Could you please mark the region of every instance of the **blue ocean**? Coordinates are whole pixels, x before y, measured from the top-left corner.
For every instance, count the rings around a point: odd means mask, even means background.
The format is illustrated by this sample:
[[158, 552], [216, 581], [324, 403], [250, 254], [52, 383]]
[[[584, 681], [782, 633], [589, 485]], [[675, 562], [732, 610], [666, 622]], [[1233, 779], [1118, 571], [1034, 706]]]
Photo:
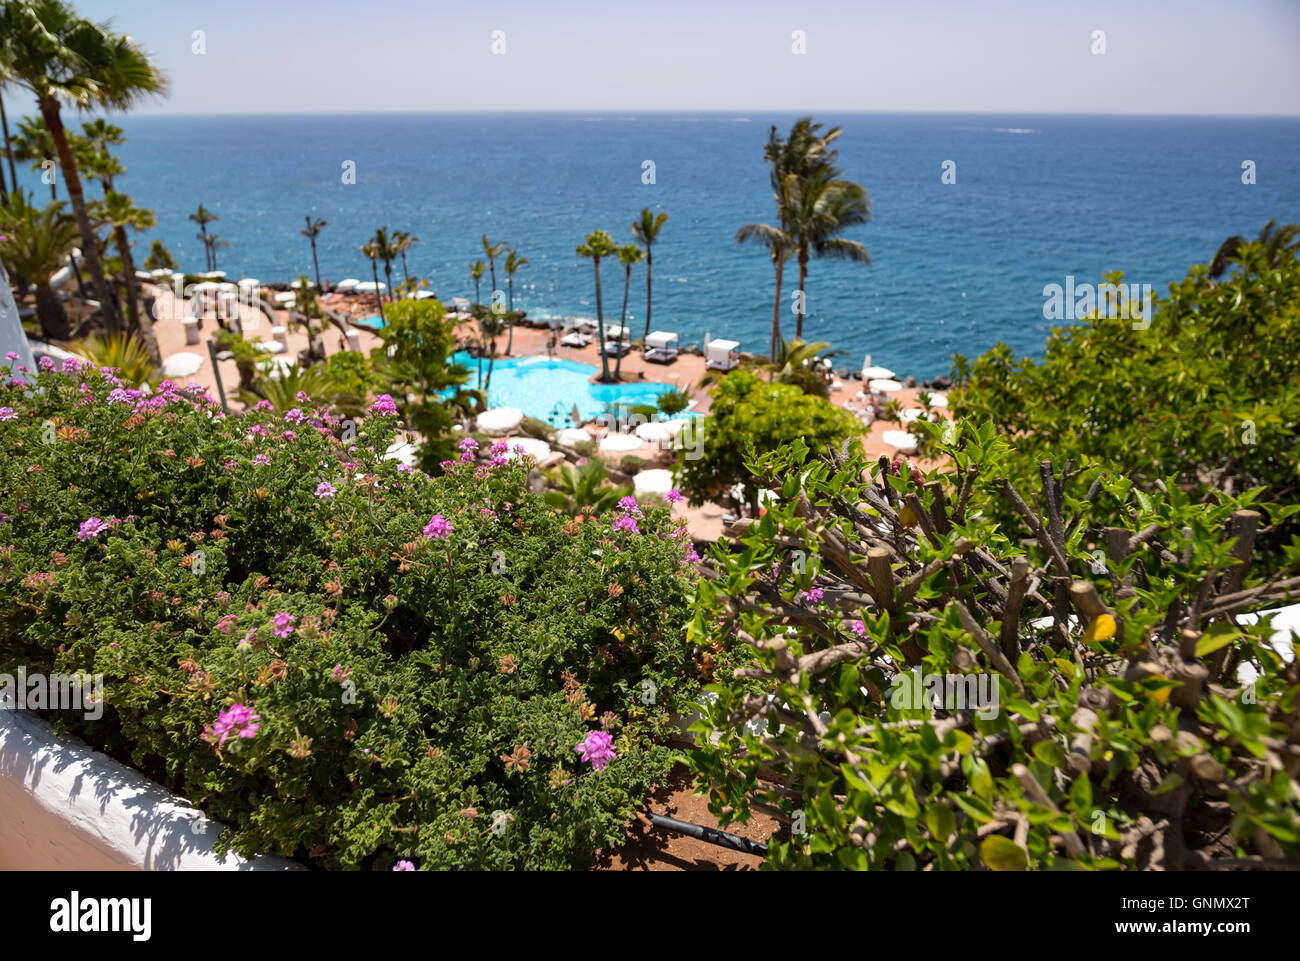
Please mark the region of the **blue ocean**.
[[[605, 228], [620, 243], [631, 243], [630, 224], [644, 206], [670, 214], [654, 251], [654, 327], [678, 330], [684, 345], [726, 335], [754, 352], [766, 352], [772, 315], [773, 269], [765, 249], [735, 244], [736, 228], [775, 217], [762, 150], [771, 124], [787, 132], [794, 114], [397, 114], [122, 118], [129, 141], [119, 150], [128, 172], [117, 185], [158, 215], [158, 227], [136, 241], [142, 259], [151, 238], [161, 238], [186, 270], [202, 271], [203, 251], [187, 215], [202, 202], [222, 218], [213, 227], [231, 246], [218, 254], [228, 276], [287, 281], [312, 269], [309, 245], [300, 232], [306, 214], [329, 221], [318, 242], [321, 272], [333, 280], [371, 277], [360, 248], [380, 225], [419, 236], [408, 263], [443, 298], [474, 295], [468, 264], [482, 257], [480, 234], [513, 245], [529, 262], [517, 276], [515, 302], [536, 317], [595, 316], [592, 264], [573, 252], [589, 231]], [[856, 368], [868, 352], [876, 363], [924, 378], [946, 372], [954, 350], [971, 356], [1004, 340], [1020, 354], [1040, 354], [1050, 322], [1043, 318], [1044, 285], [1093, 282], [1114, 269], [1162, 294], [1231, 233], [1255, 235], [1267, 220], [1300, 221], [1300, 119], [818, 113], [823, 124], [840, 125], [839, 164], [872, 195], [873, 220], [847, 234], [870, 248], [872, 266], [814, 260], [809, 271], [805, 339], [827, 340], [845, 352], [839, 364]], [[619, 316], [625, 279], [619, 264], [602, 263], [605, 317]], [[644, 324], [644, 265], [634, 268], [628, 316], [634, 332]], [[782, 328], [793, 334], [793, 263], [787, 267]], [[954, 161], [955, 184], [942, 183], [945, 161]], [[1243, 184], [1244, 161], [1253, 161], [1256, 183]], [[654, 183], [643, 183], [645, 161], [653, 161]], [[355, 163], [355, 183], [343, 182], [348, 161]]]

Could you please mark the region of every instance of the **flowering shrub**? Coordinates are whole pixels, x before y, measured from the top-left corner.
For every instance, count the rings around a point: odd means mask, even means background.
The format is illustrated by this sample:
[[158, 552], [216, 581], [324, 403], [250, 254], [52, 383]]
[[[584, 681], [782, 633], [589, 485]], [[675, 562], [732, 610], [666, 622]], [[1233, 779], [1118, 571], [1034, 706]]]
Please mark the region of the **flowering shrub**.
[[38, 373], [0, 369], [0, 448], [0, 670], [103, 673], [106, 710], [100, 722], [59, 715], [55, 721], [144, 769], [232, 826], [224, 842], [244, 855], [273, 851], [329, 868], [561, 868], [585, 864], [595, 850], [623, 839], [623, 825], [672, 763], [669, 710], [697, 697], [696, 670], [683, 633], [695, 570], [686, 538], [662, 505], [632, 503], [584, 523], [556, 513], [527, 490], [528, 461], [505, 448], [467, 450], [436, 479], [384, 458], [397, 419], [384, 397], [360, 424], [341, 423], [303, 393], [289, 412], [263, 402], [243, 416], [226, 416], [202, 391], [165, 382], [150, 397], [122, 387], [111, 372], [70, 363]]

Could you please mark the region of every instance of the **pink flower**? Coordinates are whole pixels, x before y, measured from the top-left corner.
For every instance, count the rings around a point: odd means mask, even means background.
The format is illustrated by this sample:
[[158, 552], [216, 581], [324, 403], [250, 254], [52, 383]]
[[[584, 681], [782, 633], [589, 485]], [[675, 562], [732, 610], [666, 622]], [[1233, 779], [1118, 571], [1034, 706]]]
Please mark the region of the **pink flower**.
[[241, 704], [236, 704], [228, 709], [221, 711], [216, 722], [206, 727], [202, 739], [220, 745], [233, 736], [240, 738], [253, 738], [260, 728], [260, 715], [254, 713], [251, 707]]
[[667, 502], [672, 503], [678, 503], [683, 501], [684, 499], [680, 493], [675, 489], [671, 489], [664, 495]]
[[6, 352], [6, 359], [12, 362], [16, 361], [20, 359], [20, 355], [16, 352], [12, 351]]
[[635, 497], [629, 495], [620, 499], [618, 506], [625, 511], [634, 516], [643, 516]]
[[623, 530], [628, 531], [634, 534], [639, 534], [640, 532], [635, 519], [631, 515], [623, 514], [616, 519], [613, 526], [616, 531]]
[[299, 408], [291, 408], [284, 416], [285, 421], [295, 423], [301, 422], [305, 417]]
[[301, 403], [308, 403], [311, 399], [309, 395], [304, 391], [299, 390], [296, 395], [296, 399]]
[[589, 731], [584, 741], [576, 747], [581, 760], [591, 762], [595, 771], [601, 771], [608, 765], [609, 761], [617, 757], [613, 749], [614, 738], [610, 733], [603, 731]]
[[282, 638], [287, 638], [294, 630], [294, 623], [298, 617], [282, 611], [277, 613], [274, 617], [275, 630], [273, 632], [275, 636]]
[[93, 539], [108, 529], [109, 525], [101, 519], [96, 517], [91, 517], [80, 524], [77, 536], [79, 540], [84, 542]]
[[17, 417], [17, 413], [10, 407], [4, 406], [0, 408], [0, 421], [7, 421], [15, 419]]
[[862, 620], [858, 620], [851, 623], [851, 628], [854, 633], [860, 637], [864, 637], [867, 633], [865, 624]]
[[351, 668], [337, 663], [331, 672], [331, 678], [341, 684], [351, 677]]
[[801, 593], [800, 597], [815, 604], [819, 603], [823, 600], [824, 593], [823, 589], [815, 587]]
[[265, 454], [259, 454], [254, 458], [253, 463], [260, 466], [265, 466], [270, 464], [270, 458]]
[[434, 539], [447, 540], [450, 533], [455, 528], [440, 514], [434, 514], [423, 530], [423, 536], [428, 539]]
[[397, 409], [392, 397], [388, 394], [382, 394], [377, 396], [375, 400], [368, 409], [369, 412], [381, 415], [397, 415]]
[[416, 869], [412, 861], [402, 859], [396, 862], [392, 869], [394, 871], [409, 871], [414, 872]]
[[314, 495], [318, 498], [328, 500], [333, 498], [336, 493], [336, 489], [328, 482], [321, 482], [317, 487]]
[[238, 619], [238, 616], [234, 614], [229, 614], [222, 617], [217, 624], [217, 628], [224, 634], [230, 635], [233, 632], [234, 626]]

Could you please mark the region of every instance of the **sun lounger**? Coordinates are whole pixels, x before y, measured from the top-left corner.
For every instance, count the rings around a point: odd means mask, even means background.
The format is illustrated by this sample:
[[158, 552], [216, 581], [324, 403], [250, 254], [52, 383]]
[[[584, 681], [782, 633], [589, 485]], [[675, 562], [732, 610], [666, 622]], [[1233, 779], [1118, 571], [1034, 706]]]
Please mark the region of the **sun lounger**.
[[678, 353], [675, 348], [661, 348], [658, 347], [649, 349], [645, 352], [644, 357], [648, 362], [671, 363], [677, 359]]
[[585, 347], [591, 343], [591, 337], [585, 334], [574, 331], [561, 338], [559, 342], [562, 346], [578, 348]]

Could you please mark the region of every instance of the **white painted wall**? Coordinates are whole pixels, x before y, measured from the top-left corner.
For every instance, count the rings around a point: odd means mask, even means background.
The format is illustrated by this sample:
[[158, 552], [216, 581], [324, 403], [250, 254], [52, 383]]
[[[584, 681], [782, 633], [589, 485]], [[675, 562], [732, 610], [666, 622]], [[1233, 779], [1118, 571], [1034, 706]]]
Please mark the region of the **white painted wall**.
[[49, 724], [29, 712], [11, 709], [0, 703], [0, 870], [302, 870], [299, 863], [279, 857], [260, 857], [251, 863], [232, 854], [221, 860], [212, 848], [223, 827], [140, 773], [92, 749], [76, 738], [57, 736]]

